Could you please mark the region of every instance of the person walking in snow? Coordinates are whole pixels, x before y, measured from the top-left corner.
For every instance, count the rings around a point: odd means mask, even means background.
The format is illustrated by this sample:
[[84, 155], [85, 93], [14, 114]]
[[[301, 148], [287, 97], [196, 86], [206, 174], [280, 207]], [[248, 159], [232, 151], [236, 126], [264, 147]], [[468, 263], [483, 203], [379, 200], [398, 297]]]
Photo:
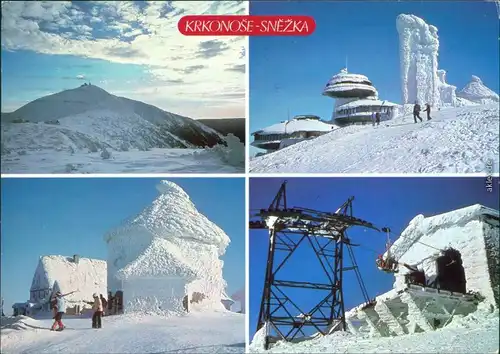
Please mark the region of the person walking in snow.
[[376, 113], [374, 112], [372, 112], [371, 118], [372, 122], [372, 126], [375, 126], [376, 118]]
[[104, 298], [103, 294], [100, 294], [100, 298], [102, 305], [102, 316], [105, 316], [107, 308], [108, 303], [106, 299]]
[[427, 113], [427, 120], [431, 120], [432, 118], [430, 116], [431, 108], [429, 103], [426, 104], [426, 109], [423, 111]]
[[379, 126], [380, 122], [381, 116], [380, 112], [376, 112], [376, 120], [375, 118], [376, 122], [376, 125]]
[[58, 291], [57, 293], [56, 291], [56, 302], [55, 306], [56, 310], [55, 309], [56, 314], [54, 318], [54, 322], [51, 328], [52, 332], [56, 330], [56, 326], [59, 326], [58, 327], [57, 331], [61, 331], [65, 328], [62, 322], [62, 317], [63, 315], [66, 311], [66, 304], [62, 294]]
[[413, 111], [414, 122], [417, 123], [417, 117], [421, 122], [423, 121], [421, 117], [420, 116], [421, 107], [416, 100], [415, 103]]
[[92, 307], [94, 311], [92, 318], [92, 328], [102, 328], [102, 324], [101, 320], [103, 309], [102, 303], [97, 293], [94, 293], [93, 296], [94, 301], [92, 302], [88, 302], [88, 303], [93, 305], [93, 307]]

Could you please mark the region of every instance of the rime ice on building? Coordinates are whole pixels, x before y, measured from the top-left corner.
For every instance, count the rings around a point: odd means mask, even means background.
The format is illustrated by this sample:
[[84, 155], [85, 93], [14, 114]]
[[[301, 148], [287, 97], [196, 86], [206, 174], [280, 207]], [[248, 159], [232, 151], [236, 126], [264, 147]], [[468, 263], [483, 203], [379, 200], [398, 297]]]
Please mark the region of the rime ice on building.
[[[346, 313], [346, 319], [352, 332], [362, 332], [377, 336], [388, 336], [435, 330], [446, 326], [455, 316], [464, 315], [475, 311], [479, 302], [484, 305], [499, 308], [499, 286], [498, 267], [499, 245], [499, 212], [479, 204], [431, 217], [416, 216], [389, 250], [390, 254], [401, 264], [407, 264], [419, 268], [424, 274], [423, 284], [414, 284], [408, 276], [411, 272], [403, 266], [395, 276], [395, 282], [392, 290], [377, 297], [371, 306], [361, 305]], [[459, 254], [462, 270], [465, 276], [465, 294], [458, 290], [447, 278], [454, 274], [444, 274], [440, 260], [449, 249]]]
[[50, 311], [50, 306], [49, 299], [57, 290], [64, 294], [74, 292], [65, 297], [67, 303], [68, 311], [78, 312], [86, 305], [85, 301], [91, 301], [93, 293], [103, 294], [105, 297], [107, 286], [107, 278], [106, 261], [87, 258], [82, 258], [77, 255], [71, 257], [67, 257], [58, 255], [41, 256], [35, 272], [30, 290], [30, 304], [36, 304], [33, 310], [40, 311]]
[[224, 294], [226, 284], [222, 276], [223, 262], [218, 258], [223, 255], [230, 240], [223, 230], [197, 211], [186, 192], [177, 185], [168, 181], [163, 181], [157, 187], [160, 194], [150, 206], [118, 228], [107, 234], [105, 238], [108, 248], [108, 289], [113, 293], [123, 291], [124, 312], [182, 313], [194, 309], [219, 309], [224, 308], [221, 301]]
[[265, 150], [269, 153], [305, 140], [317, 137], [333, 130], [335, 126], [322, 121], [321, 121], [320, 117], [313, 115], [299, 115], [289, 120], [283, 121], [252, 133], [254, 140], [251, 145], [261, 149]]
[[348, 73], [346, 67], [330, 79], [323, 91], [323, 95], [336, 99], [332, 118], [332, 122], [339, 126], [344, 126], [354, 124], [364, 124], [371, 123], [372, 119], [372, 113], [381, 113], [381, 120], [385, 120], [392, 119], [396, 113], [397, 104], [392, 103], [388, 101], [382, 101], [378, 99], [378, 92], [369, 79], [364, 75]]

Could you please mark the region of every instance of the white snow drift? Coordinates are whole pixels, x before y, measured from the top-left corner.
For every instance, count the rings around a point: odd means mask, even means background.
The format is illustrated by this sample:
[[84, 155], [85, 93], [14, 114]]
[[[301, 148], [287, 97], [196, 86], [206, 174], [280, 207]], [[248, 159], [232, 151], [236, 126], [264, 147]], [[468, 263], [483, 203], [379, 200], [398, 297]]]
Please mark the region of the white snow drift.
[[185, 313], [183, 302], [187, 296], [189, 310], [198, 308], [213, 309], [222, 309], [221, 300], [226, 284], [222, 276], [223, 263], [219, 258], [225, 251], [230, 241], [228, 236], [220, 228], [198, 212], [186, 193], [177, 185], [168, 181], [163, 181], [157, 188], [160, 194], [150, 207], [128, 221], [122, 226], [106, 235], [105, 239], [108, 246], [108, 287], [113, 293], [121, 289], [124, 293], [124, 312], [143, 311], [157, 313], [171, 312], [176, 313]]

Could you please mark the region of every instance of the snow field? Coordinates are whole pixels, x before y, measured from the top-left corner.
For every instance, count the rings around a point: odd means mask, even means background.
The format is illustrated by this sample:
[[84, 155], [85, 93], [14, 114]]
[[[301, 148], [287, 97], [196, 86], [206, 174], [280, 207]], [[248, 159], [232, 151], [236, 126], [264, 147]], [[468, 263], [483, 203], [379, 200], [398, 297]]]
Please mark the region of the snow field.
[[298, 143], [276, 152], [250, 159], [250, 172], [261, 173], [416, 173], [485, 173], [489, 164], [493, 165], [493, 173], [499, 172], [499, 110], [498, 105], [481, 105], [453, 108], [445, 108], [431, 113], [432, 120], [421, 123], [414, 124], [412, 115], [407, 115], [394, 119], [379, 127], [365, 126], [351, 126], [333, 131], [314, 139]]
[[68, 329], [62, 332], [52, 332], [48, 330], [52, 324], [52, 319], [36, 320], [28, 318], [2, 318], [2, 328], [0, 340], [2, 353], [54, 353], [58, 352], [69, 353], [221, 353], [243, 353], [245, 349], [245, 324], [244, 315], [227, 312], [195, 313], [181, 317], [166, 317], [146, 315], [126, 315], [103, 317], [103, 328], [99, 330], [92, 330], [90, 318], [63, 317], [63, 321]]

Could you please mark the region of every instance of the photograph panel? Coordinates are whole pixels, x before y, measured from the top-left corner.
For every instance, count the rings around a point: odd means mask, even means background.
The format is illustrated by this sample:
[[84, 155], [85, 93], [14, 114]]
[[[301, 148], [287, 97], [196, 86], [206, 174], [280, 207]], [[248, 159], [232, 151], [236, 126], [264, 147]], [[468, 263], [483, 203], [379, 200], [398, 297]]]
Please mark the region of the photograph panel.
[[499, 278], [498, 274], [499, 234], [499, 209], [498, 178], [485, 181], [483, 177], [361, 178], [338, 178], [250, 178], [249, 243], [249, 351], [287, 353], [351, 352], [355, 353], [394, 352], [435, 353], [447, 352], [494, 353], [499, 347]]
[[2, 352], [27, 352], [108, 353], [124, 352], [131, 353], [195, 352], [202, 353], [225, 352], [243, 353], [245, 349], [245, 180], [241, 178], [173, 178], [166, 180], [147, 178], [134, 179], [110, 178], [7, 179], [2, 179], [2, 235], [1, 280], [2, 297], [1, 342]]
[[245, 173], [245, 147], [246, 37], [227, 37], [185, 36], [176, 28], [179, 21], [184, 15], [243, 15], [247, 13], [247, 5], [244, 1], [150, 2], [124, 1], [116, 2], [2, 1], [2, 106], [2, 174], [127, 173]]
[[315, 32], [308, 36], [255, 36], [249, 38], [250, 68], [250, 173], [499, 173], [499, 83], [498, 2], [419, 2], [407, 1], [381, 2], [341, 1], [263, 2], [257, 1], [250, 4], [250, 15], [296, 15], [311, 16], [316, 22]]

